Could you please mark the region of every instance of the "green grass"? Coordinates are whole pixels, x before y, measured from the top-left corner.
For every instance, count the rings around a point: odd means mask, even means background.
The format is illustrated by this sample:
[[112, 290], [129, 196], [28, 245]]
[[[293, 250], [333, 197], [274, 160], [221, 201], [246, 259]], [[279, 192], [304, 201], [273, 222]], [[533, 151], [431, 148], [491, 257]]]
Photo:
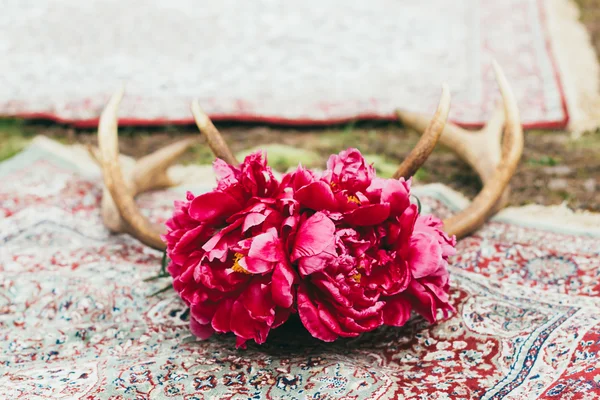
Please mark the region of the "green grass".
[[14, 119], [0, 119], [0, 162], [10, 158], [21, 151], [27, 146], [34, 134], [33, 132], [27, 129], [27, 127], [23, 121]]
[[595, 151], [600, 151], [600, 130], [596, 130], [595, 132], [589, 132], [583, 135], [579, 138], [574, 140], [570, 140], [568, 143], [569, 149], [572, 150], [585, 149]]
[[398, 163], [391, 162], [383, 156], [374, 154], [364, 154], [365, 160], [369, 163], [374, 165], [376, 172], [378, 177], [387, 178], [391, 178], [394, 173], [398, 167]]
[[267, 144], [244, 150], [236, 154], [236, 156], [241, 162], [248, 154], [261, 150], [266, 152], [269, 164], [274, 170], [281, 172], [285, 172], [292, 167], [296, 167], [299, 163], [308, 168], [323, 167], [321, 164], [322, 158], [316, 152], [306, 149], [279, 144]]
[[192, 147], [189, 151], [192, 155], [189, 160], [186, 157], [186, 162], [183, 163], [187, 165], [190, 164], [199, 164], [201, 165], [212, 164], [215, 158], [214, 154], [212, 152], [208, 146], [204, 143], [198, 143]]
[[422, 181], [420, 182], [427, 181], [429, 178], [429, 172], [424, 168], [426, 167], [420, 167], [413, 176], [416, 181]]
[[541, 156], [543, 157], [535, 158], [531, 158], [527, 160], [528, 164], [538, 166], [555, 166], [559, 164], [560, 162], [559, 160], [553, 157], [549, 156]]

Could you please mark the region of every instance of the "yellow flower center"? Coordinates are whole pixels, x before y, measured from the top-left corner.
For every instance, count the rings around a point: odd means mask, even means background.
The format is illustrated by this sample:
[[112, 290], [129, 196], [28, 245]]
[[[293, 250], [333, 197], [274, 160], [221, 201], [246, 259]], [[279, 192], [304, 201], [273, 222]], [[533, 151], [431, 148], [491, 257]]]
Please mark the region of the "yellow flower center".
[[243, 254], [235, 252], [232, 269], [235, 272], [246, 274], [250, 274], [250, 272], [248, 271], [239, 264], [239, 262], [244, 256]]
[[[362, 274], [358, 272], [350, 277], [357, 283], [359, 283], [361, 282]], [[364, 270], [365, 268], [363, 264], [359, 264], [356, 268], [358, 270]]]
[[348, 195], [350, 196], [347, 196], [348, 201], [356, 204], [360, 205], [361, 203], [357, 196], [353, 195]]

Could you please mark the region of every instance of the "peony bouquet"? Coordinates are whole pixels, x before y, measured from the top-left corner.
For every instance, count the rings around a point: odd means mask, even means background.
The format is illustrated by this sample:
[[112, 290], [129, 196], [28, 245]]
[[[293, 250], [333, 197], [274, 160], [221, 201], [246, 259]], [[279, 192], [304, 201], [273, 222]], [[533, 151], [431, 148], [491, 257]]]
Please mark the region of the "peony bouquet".
[[236, 346], [244, 348], [248, 340], [264, 344], [270, 331], [281, 325], [293, 314], [297, 313], [304, 327], [316, 338], [329, 342], [341, 337], [354, 337], [383, 325], [402, 326], [414, 311], [434, 323], [440, 310], [444, 315], [453, 310], [449, 300], [448, 257], [454, 254], [455, 238], [447, 236], [441, 229], [441, 221], [430, 215], [420, 215], [418, 205], [411, 203], [410, 181], [377, 178], [373, 166], [368, 164], [357, 149], [349, 149], [329, 158], [326, 170], [318, 174], [301, 166], [278, 181], [268, 166], [266, 157], [259, 152], [248, 156], [238, 168], [217, 159], [214, 164], [218, 184], [213, 191], [198, 196], [188, 193], [185, 201], [177, 202], [163, 239], [167, 243], [168, 271], [173, 279], [173, 287], [190, 309], [190, 329], [198, 338], [208, 338], [214, 333], [233, 332], [237, 338]]

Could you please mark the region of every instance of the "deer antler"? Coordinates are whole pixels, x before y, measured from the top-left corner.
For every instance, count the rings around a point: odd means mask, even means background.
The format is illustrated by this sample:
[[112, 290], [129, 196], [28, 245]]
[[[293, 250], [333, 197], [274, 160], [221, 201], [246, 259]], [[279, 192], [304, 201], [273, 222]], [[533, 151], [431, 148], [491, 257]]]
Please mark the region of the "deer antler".
[[[501, 109], [495, 111], [485, 127], [477, 132], [469, 132], [449, 123], [447, 123], [439, 140], [452, 150], [475, 170], [484, 184], [481, 191], [467, 208], [444, 221], [445, 231], [449, 234], [464, 237], [478, 228], [498, 210], [504, 206], [508, 198], [509, 189], [508, 184], [515, 172], [523, 150], [523, 132], [519, 119], [519, 115], [515, 99], [504, 74], [498, 64], [494, 61], [493, 65], [497, 82], [503, 99], [503, 114]], [[434, 141], [429, 138], [427, 126], [431, 124], [428, 117], [409, 112], [397, 111], [398, 117], [403, 124], [424, 133], [420, 141]], [[416, 171], [421, 164], [415, 162], [407, 171]], [[503, 127], [504, 125], [504, 137], [501, 145]]]
[[[184, 183], [169, 176], [168, 169], [196, 140], [190, 139], [186, 139], [172, 144], [138, 160], [133, 167], [123, 171], [123, 178], [126, 182], [126, 186], [130, 194], [134, 197], [138, 194], [146, 191], [171, 187]], [[103, 221], [106, 226], [112, 231], [117, 233], [128, 232], [128, 226], [122, 218], [118, 209], [110, 193], [109, 189], [105, 186], [103, 193], [101, 208]], [[98, 149], [88, 146], [88, 151], [94, 160], [102, 167], [101, 156]], [[122, 169], [123, 163], [119, 163]]]
[[[450, 96], [448, 88], [444, 84], [438, 110], [431, 119], [417, 114], [399, 111], [398, 116], [403, 123], [425, 133], [396, 172], [395, 177], [411, 177], [426, 160], [439, 139], [473, 167], [484, 183], [483, 189], [466, 209], [445, 221], [445, 229], [447, 233], [462, 237], [478, 228], [492, 215], [506, 197], [508, 184], [515, 171], [523, 149], [523, 134], [514, 97], [499, 65], [493, 64], [503, 100], [506, 124], [501, 113], [496, 112], [486, 127], [478, 133], [466, 131], [446, 122], [449, 110]], [[173, 186], [179, 183], [168, 177], [167, 170], [194, 141], [190, 139], [175, 143], [139, 160], [128, 174], [124, 177], [119, 160], [117, 129], [117, 109], [123, 95], [122, 89], [112, 97], [101, 115], [98, 131], [99, 153], [91, 152], [102, 168], [105, 186], [102, 207], [102, 214], [105, 225], [114, 232], [126, 232], [152, 248], [164, 251], [165, 245], [160, 238], [164, 228], [153, 225], [140, 211], [135, 202], [135, 196], [145, 191]], [[214, 155], [233, 165], [238, 163], [220, 134], [195, 100], [190, 107], [197, 125], [206, 139]], [[505, 128], [504, 142], [501, 150], [500, 141], [503, 124]]]
[[[191, 138], [174, 143], [138, 160], [132, 169], [126, 176], [122, 172], [119, 160], [117, 110], [123, 95], [123, 88], [113, 95], [101, 115], [98, 130], [99, 152], [89, 151], [101, 166], [105, 187], [102, 202], [102, 216], [104, 224], [113, 232], [125, 232], [136, 238], [146, 245], [159, 250], [165, 250], [165, 245], [160, 236], [164, 231], [164, 227], [151, 224], [147, 218], [141, 213], [134, 200], [135, 196], [146, 191], [176, 186], [181, 183], [172, 179], [167, 173], [168, 168], [196, 141]], [[192, 105], [192, 111], [201, 132], [206, 136], [209, 146], [215, 155], [232, 164], [237, 164], [235, 158], [218, 131], [195, 102]]]
[[438, 108], [430, 121], [423, 125], [423, 132], [422, 137], [406, 158], [403, 161], [393, 176], [396, 179], [403, 177], [407, 179], [413, 176], [416, 172], [427, 159], [433, 150], [444, 129], [449, 112], [450, 106], [450, 95], [448, 86], [444, 84], [442, 87], [442, 93]]

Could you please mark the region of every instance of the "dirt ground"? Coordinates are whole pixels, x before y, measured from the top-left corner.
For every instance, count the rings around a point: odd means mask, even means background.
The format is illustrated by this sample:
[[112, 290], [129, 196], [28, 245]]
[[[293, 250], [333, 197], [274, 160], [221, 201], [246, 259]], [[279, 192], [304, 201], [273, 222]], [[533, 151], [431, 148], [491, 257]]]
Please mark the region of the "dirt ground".
[[[271, 165], [282, 171], [300, 162], [310, 167], [324, 166], [325, 161], [330, 154], [349, 147], [357, 147], [373, 161], [380, 174], [389, 175], [415, 144], [419, 136], [395, 123], [363, 122], [341, 126], [324, 128], [293, 128], [239, 124], [217, 124], [234, 151], [239, 154], [261, 147], [267, 147]], [[566, 131], [528, 131], [522, 161], [512, 183], [511, 205], [521, 205], [530, 203], [547, 204], [559, 204], [565, 201], [570, 208], [600, 211], [600, 131], [590, 132], [578, 140], [572, 140]], [[120, 145], [122, 153], [139, 157], [183, 137], [194, 135], [199, 138], [199, 144], [184, 157], [183, 163], [209, 163], [211, 155], [195, 127], [176, 127], [168, 126], [161, 128], [121, 128], [120, 133]], [[95, 143], [95, 131], [81, 130], [49, 123], [0, 120], [0, 159], [6, 158], [19, 151], [33, 134], [45, 134], [67, 143]], [[478, 177], [449, 151], [439, 146], [415, 177], [421, 183], [442, 182], [470, 197], [474, 196], [481, 187]], [[600, 0], [575, 0], [582, 8], [582, 21], [588, 29], [595, 47], [600, 53]]]
[[[322, 167], [329, 155], [349, 147], [358, 147], [375, 165], [380, 175], [389, 176], [418, 140], [419, 135], [393, 123], [365, 122], [343, 127], [301, 129], [233, 124], [219, 124], [218, 126], [234, 152], [241, 156], [251, 149], [266, 148], [269, 155], [270, 164], [277, 170], [283, 171], [300, 163], [310, 167]], [[569, 133], [557, 131], [528, 131], [525, 136], [525, 148], [522, 160], [512, 183], [511, 205], [522, 205], [532, 203], [551, 205], [566, 202], [570, 208], [600, 211], [600, 132], [589, 133], [579, 140], [571, 140]], [[147, 154], [167, 144], [185, 137], [198, 137], [198, 144], [182, 158], [182, 163], [211, 163], [212, 155], [195, 127], [167, 127], [154, 129], [126, 128], [120, 129], [120, 148], [122, 153], [136, 157]], [[482, 188], [480, 181], [470, 168], [447, 149], [439, 146], [415, 176], [419, 183], [443, 182], [471, 198]], [[95, 131], [81, 130], [48, 124], [27, 123], [22, 128], [25, 132], [43, 134], [56, 138], [65, 143], [96, 143]]]

